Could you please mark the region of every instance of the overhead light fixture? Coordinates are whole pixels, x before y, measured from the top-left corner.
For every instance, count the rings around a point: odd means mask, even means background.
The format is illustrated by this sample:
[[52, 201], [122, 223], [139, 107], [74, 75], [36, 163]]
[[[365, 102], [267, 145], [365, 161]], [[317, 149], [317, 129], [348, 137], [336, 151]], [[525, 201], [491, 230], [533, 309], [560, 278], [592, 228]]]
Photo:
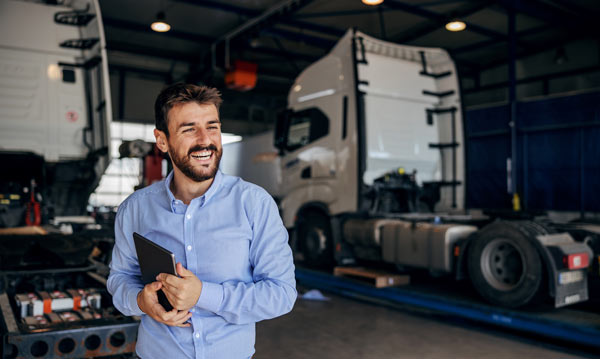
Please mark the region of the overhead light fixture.
[[384, 0], [362, 0], [362, 1], [364, 4], [373, 6], [381, 4]]
[[449, 31], [455, 32], [462, 31], [466, 28], [466, 24], [462, 21], [458, 20], [452, 20], [445, 25], [445, 28]]
[[156, 20], [151, 24], [151, 28], [153, 31], [160, 32], [165, 32], [170, 31], [171, 27], [165, 20], [165, 12], [161, 11], [157, 13]]

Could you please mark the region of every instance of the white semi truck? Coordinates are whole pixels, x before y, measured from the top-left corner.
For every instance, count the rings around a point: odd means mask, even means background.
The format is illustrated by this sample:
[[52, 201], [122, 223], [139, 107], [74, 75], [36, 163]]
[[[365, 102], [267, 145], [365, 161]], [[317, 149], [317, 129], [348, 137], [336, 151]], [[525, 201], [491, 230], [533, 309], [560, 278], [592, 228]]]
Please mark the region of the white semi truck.
[[454, 275], [458, 279], [469, 277], [477, 291], [490, 302], [507, 307], [523, 306], [540, 297], [552, 297], [556, 308], [588, 299], [587, 272], [593, 253], [589, 246], [573, 238], [564, 228], [589, 242], [598, 239], [599, 226], [587, 225], [559, 226], [547, 222], [516, 220], [495, 220], [471, 215], [465, 208], [465, 149], [460, 93], [454, 62], [444, 49], [404, 46], [379, 40], [351, 29], [339, 41], [330, 53], [304, 70], [295, 81], [288, 95], [288, 109], [278, 120], [275, 131], [274, 145], [278, 150], [279, 170], [271, 175], [281, 179], [274, 193], [285, 225], [295, 236], [294, 246], [310, 266], [349, 265], [357, 261], [386, 262], [404, 268], [422, 268], [438, 274]]
[[[104, 34], [97, 1], [75, 0], [52, 6], [43, 2], [4, 0], [0, 2], [0, 133], [0, 156], [3, 166], [0, 192], [4, 195], [0, 210], [0, 227], [11, 227], [23, 224], [27, 203], [33, 200], [41, 203], [40, 217], [85, 214], [89, 196], [96, 187], [109, 162], [110, 124], [112, 119], [111, 102]], [[25, 195], [23, 189], [31, 191], [32, 185], [34, 193], [41, 193], [42, 197]], [[30, 222], [40, 222], [35, 213], [31, 213]]]
[[112, 238], [112, 230], [75, 229], [73, 234], [63, 234], [47, 223], [58, 216], [85, 216], [89, 196], [96, 187], [109, 161], [111, 107], [104, 35], [98, 0], [33, 1], [0, 0], [0, 162], [2, 166], [0, 178], [0, 358], [76, 358], [113, 356], [133, 353], [136, 341], [138, 320], [121, 315], [113, 306], [104, 285]]

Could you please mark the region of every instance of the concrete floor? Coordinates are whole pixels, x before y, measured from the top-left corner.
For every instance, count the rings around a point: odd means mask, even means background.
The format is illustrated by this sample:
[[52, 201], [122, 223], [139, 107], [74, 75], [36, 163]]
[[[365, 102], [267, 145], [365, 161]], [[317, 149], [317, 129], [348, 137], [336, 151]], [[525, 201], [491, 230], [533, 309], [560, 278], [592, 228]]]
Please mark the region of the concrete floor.
[[553, 345], [548, 341], [542, 341], [489, 327], [436, 315], [429, 313], [390, 308], [341, 297], [324, 292], [330, 301], [311, 301], [299, 298], [292, 312], [285, 316], [268, 321], [258, 322], [255, 359], [275, 358], [298, 359], [342, 358], [365, 359], [410, 358], [527, 358], [600, 358], [591, 353]]

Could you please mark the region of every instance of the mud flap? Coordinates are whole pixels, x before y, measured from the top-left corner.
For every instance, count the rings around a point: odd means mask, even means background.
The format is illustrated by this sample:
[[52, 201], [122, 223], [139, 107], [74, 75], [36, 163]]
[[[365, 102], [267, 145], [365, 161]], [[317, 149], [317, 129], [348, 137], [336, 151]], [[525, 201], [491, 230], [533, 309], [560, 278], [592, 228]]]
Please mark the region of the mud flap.
[[[549, 295], [554, 298], [554, 304], [556, 308], [588, 300], [588, 293], [587, 272], [589, 264], [593, 257], [593, 252], [586, 244], [577, 242], [567, 233], [540, 235], [536, 237], [541, 246], [541, 253], [547, 266], [549, 281]], [[583, 254], [584, 259], [579, 259], [580, 262], [575, 265], [571, 264], [571, 269], [569, 269], [569, 255]]]

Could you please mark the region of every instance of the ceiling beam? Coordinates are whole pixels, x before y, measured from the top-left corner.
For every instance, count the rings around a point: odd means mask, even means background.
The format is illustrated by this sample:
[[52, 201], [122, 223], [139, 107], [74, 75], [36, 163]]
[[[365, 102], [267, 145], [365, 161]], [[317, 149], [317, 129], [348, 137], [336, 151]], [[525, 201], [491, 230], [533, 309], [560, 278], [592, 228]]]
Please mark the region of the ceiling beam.
[[[168, 50], [159, 50], [155, 48], [145, 47], [130, 43], [112, 40], [109, 36], [107, 40], [107, 46], [109, 50], [132, 53], [147, 56], [152, 56], [169, 59], [173, 59], [190, 62], [198, 61], [202, 56], [194, 53]], [[190, 41], [206, 45], [213, 42], [216, 38], [180, 31], [176, 31], [172, 30], [168, 32], [160, 34], [156, 34], [150, 30], [148, 26], [133, 22], [110, 18], [104, 18], [104, 26], [144, 33], [155, 36], [164, 36], [175, 39]], [[328, 50], [335, 44], [335, 41], [282, 29], [271, 28], [265, 31], [272, 36], [283, 38], [305, 43], [309, 45]], [[285, 58], [285, 54], [278, 50], [265, 47], [249, 47], [244, 50], [261, 54], [262, 53], [273, 56], [279, 55]], [[308, 57], [304, 54], [292, 52], [291, 55], [297, 58], [314, 60], [314, 57]]]
[[[254, 18], [263, 14], [263, 11], [237, 6], [214, 0], [204, 0], [200, 1], [194, 0], [172, 0], [175, 2], [184, 3], [195, 6], [221, 10], [222, 11], [236, 14], [244, 16], [248, 18]], [[286, 24], [296, 27], [324, 34], [332, 36], [341, 37], [346, 31], [333, 27], [301, 21], [288, 18]]]
[[[141, 24], [129, 21], [112, 18], [108, 18], [104, 17], [103, 22], [104, 26], [107, 26], [127, 30], [139, 32], [144, 32], [150, 35], [158, 35], [158, 33], [152, 31], [149, 24]], [[181, 31], [173, 29], [169, 31], [159, 35], [162, 36], [187, 40], [202, 43], [211, 43], [215, 39], [209, 36], [198, 34]]]
[[[387, 0], [381, 5], [391, 9], [400, 10], [415, 15], [439, 22], [447, 22], [449, 19], [448, 15], [442, 14], [428, 10], [419, 7], [395, 0]], [[506, 41], [508, 35], [471, 23], [464, 22], [467, 26], [467, 30], [495, 39]]]
[[[520, 1], [514, 0], [498, 0], [499, 3], [506, 8], [511, 8], [518, 12], [545, 22], [551, 25], [565, 28], [578, 33], [597, 34], [598, 33], [596, 24], [597, 20], [593, 15], [585, 14], [576, 15], [560, 9], [548, 4], [535, 0]], [[599, 37], [596, 35], [593, 37]]]
[[[493, 45], [500, 45], [505, 46], [503, 42], [499, 42], [496, 40], [485, 40], [483, 41], [455, 48], [449, 50], [452, 55], [457, 55], [468, 52], [473, 51], [479, 50]], [[516, 34], [517, 38], [521, 38], [532, 35], [540, 33], [547, 30], [551, 29], [551, 26], [547, 25], [542, 25], [540, 26], [521, 31]]]
[[107, 40], [107, 51], [115, 51], [137, 55], [147, 56], [171, 60], [176, 60], [186, 62], [193, 62], [198, 61], [200, 57], [193, 54], [170, 50], [160, 50], [156, 48], [146, 47], [135, 44], [111, 40]]
[[[293, 16], [297, 19], [319, 18], [326, 17], [331, 17], [350, 16], [371, 14], [375, 14], [380, 11], [377, 9], [361, 9], [359, 10], [345, 10], [325, 12], [314, 13], [297, 14]], [[382, 9], [385, 11], [389, 11], [389, 9]]]
[[[546, 43], [537, 45], [533, 45], [528, 48], [517, 51], [516, 59], [521, 59], [535, 55], [558, 48], [559, 47], [564, 46], [565, 43], [576, 40], [578, 38], [575, 34], [571, 34], [556, 40], [550, 43]], [[507, 58], [499, 58], [486, 64], [481, 64], [480, 69], [481, 71], [491, 69], [500, 66], [504, 65], [508, 62]]]
[[231, 54], [230, 49], [233, 42], [241, 38], [255, 36], [262, 31], [271, 27], [282, 18], [288, 16], [312, 1], [313, 0], [282, 0], [259, 15], [250, 19], [226, 33], [213, 42], [211, 46], [212, 62], [212, 67], [215, 71], [219, 67], [217, 58], [218, 46], [222, 43], [223, 55], [223, 68], [228, 69], [231, 65]]
[[429, 22], [416, 26], [411, 29], [404, 31], [398, 36], [394, 37], [394, 41], [400, 43], [407, 43], [416, 39], [422, 37], [443, 27], [449, 18], [463, 18], [473, 14], [495, 3], [495, 0], [485, 0], [487, 1], [470, 2], [463, 6], [453, 11], [448, 16], [441, 16]]

